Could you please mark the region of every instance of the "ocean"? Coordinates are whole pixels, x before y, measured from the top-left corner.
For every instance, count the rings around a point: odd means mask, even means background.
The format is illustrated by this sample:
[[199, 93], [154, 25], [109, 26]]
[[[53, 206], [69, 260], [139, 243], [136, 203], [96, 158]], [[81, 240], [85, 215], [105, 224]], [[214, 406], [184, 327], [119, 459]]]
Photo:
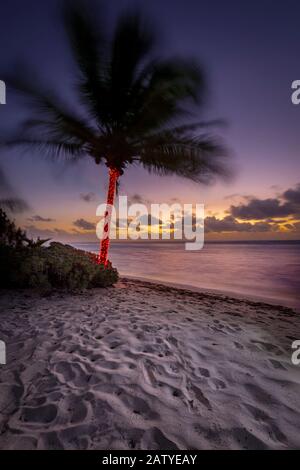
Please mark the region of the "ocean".
[[[224, 292], [255, 299], [268, 301], [300, 309], [300, 243], [271, 242], [253, 243], [207, 243], [201, 251], [186, 251], [183, 243], [147, 242], [130, 243], [111, 243], [109, 258], [121, 274], [154, 281], [154, 280], [199, 289]], [[81, 249], [94, 252], [98, 252], [98, 243], [78, 243], [73, 245]]]

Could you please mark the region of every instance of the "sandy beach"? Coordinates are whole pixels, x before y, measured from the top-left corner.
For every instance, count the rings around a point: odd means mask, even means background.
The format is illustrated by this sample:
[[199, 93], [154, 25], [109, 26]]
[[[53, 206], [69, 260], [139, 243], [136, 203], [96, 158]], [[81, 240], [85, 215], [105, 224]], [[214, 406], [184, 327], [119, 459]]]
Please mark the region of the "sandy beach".
[[0, 365], [0, 448], [15, 449], [280, 449], [300, 448], [299, 422], [300, 412], [300, 368], [291, 363], [291, 342], [300, 337], [300, 315], [288, 308], [218, 295], [199, 293], [141, 281], [121, 279], [115, 287], [91, 290], [78, 295], [60, 294], [42, 297], [31, 292], [2, 292], [0, 299], [0, 339], [7, 343], [7, 365]]

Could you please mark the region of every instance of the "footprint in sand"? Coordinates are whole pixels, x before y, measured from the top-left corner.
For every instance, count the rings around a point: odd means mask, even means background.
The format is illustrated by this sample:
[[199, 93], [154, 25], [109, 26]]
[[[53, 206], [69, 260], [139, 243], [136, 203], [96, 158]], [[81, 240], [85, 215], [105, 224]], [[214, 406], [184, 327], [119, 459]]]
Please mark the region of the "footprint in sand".
[[128, 394], [122, 394], [122, 398], [123, 404], [125, 404], [127, 408], [136, 415], [140, 415], [145, 419], [151, 419], [149, 420], [157, 419], [159, 416], [155, 411], [151, 409], [147, 402], [141, 398], [138, 397], [127, 393]]
[[239, 427], [235, 428], [234, 428], [230, 431], [229, 432], [240, 447], [247, 450], [263, 450], [267, 448], [267, 447], [263, 441], [258, 438], [253, 434], [245, 428]]
[[286, 370], [286, 368], [284, 367], [280, 361], [270, 359], [269, 361], [274, 368], [280, 370]]
[[249, 411], [250, 415], [264, 427], [266, 428], [266, 433], [274, 442], [278, 442], [282, 444], [287, 444], [287, 439], [286, 437], [276, 424], [274, 419], [268, 415], [265, 411], [257, 407], [250, 404], [244, 404], [245, 408]]
[[27, 401], [27, 405], [31, 407], [36, 407], [41, 406], [45, 404], [47, 400], [47, 398], [46, 396], [43, 396], [39, 397], [34, 397], [31, 399]]
[[159, 450], [163, 449], [166, 450], [180, 450], [176, 444], [176, 443], [166, 437], [160, 429], [154, 427], [149, 429], [144, 433], [141, 444], [141, 448], [147, 450]]
[[[212, 410], [212, 408], [210, 402], [205, 396], [201, 389], [192, 384], [191, 384], [190, 388], [194, 395], [196, 400], [196, 404], [197, 402], [200, 404], [200, 408], [202, 407], [201, 405], [204, 405], [208, 410]], [[194, 400], [191, 401], [192, 408], [196, 407], [195, 406]]]
[[150, 360], [146, 360], [141, 363], [142, 376], [143, 375], [145, 382], [154, 387], [155, 387], [158, 382], [158, 381], [155, 375], [156, 369], [156, 368]]
[[181, 398], [183, 396], [182, 391], [178, 389], [174, 389], [172, 393], [173, 397], [177, 398]]
[[208, 369], [202, 368], [199, 367], [198, 370], [201, 376], [207, 378], [211, 377], [210, 376], [210, 373]]
[[7, 384], [0, 384], [0, 413], [4, 412], [8, 413], [8, 412], [12, 411], [19, 406], [20, 400], [22, 396], [24, 391], [23, 386], [21, 386], [14, 384], [13, 385]]
[[26, 423], [39, 423], [48, 424], [52, 422], [56, 418], [57, 414], [57, 406], [53, 404], [43, 406], [35, 407], [24, 407], [21, 411], [20, 420]]
[[223, 390], [227, 387], [224, 381], [221, 380], [216, 378], [211, 378], [209, 381], [209, 386], [214, 390]]
[[137, 366], [135, 365], [137, 364], [131, 363], [128, 365], [129, 369], [133, 370], [136, 369]]
[[259, 347], [262, 351], [266, 351], [274, 354], [280, 356], [278, 355], [282, 355], [283, 351], [277, 346], [271, 343], [266, 342], [262, 341], [255, 340], [251, 340], [251, 342]]
[[63, 383], [70, 384], [74, 386], [81, 387], [86, 386], [88, 374], [84, 372], [81, 365], [82, 364], [62, 361], [54, 365], [54, 370], [59, 380]]
[[38, 448], [40, 450], [46, 449], [49, 450], [53, 449], [54, 450], [62, 450], [65, 448], [64, 447], [62, 443], [59, 439], [57, 435], [57, 432], [44, 432], [39, 439]]
[[240, 350], [243, 350], [244, 348], [245, 347], [241, 344], [237, 342], [235, 342], [233, 343], [236, 348]]
[[123, 344], [118, 341], [114, 341], [109, 345], [111, 346], [109, 346], [111, 350], [113, 350], [117, 348]]
[[171, 363], [169, 366], [170, 370], [176, 374], [178, 374], [180, 371], [180, 367], [178, 363]]
[[141, 352], [146, 353], [155, 353], [156, 351], [156, 350], [153, 346], [149, 345], [146, 345], [143, 349], [143, 351]]
[[67, 396], [60, 404], [61, 409], [66, 412], [68, 421], [70, 424], [79, 423], [83, 422], [87, 416], [88, 412], [87, 406], [80, 396], [77, 396], [73, 394]]
[[260, 387], [255, 384], [249, 383], [248, 383], [244, 385], [245, 388], [255, 400], [259, 403], [266, 404], [266, 403], [270, 404], [274, 404], [278, 402], [277, 401], [271, 393], [267, 392]]

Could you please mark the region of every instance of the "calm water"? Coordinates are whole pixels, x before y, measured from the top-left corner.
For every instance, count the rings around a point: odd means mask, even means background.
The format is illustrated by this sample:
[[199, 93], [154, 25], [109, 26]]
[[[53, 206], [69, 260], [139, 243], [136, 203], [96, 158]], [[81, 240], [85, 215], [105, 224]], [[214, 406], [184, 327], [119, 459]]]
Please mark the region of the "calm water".
[[[282, 304], [300, 308], [300, 244], [277, 243], [259, 244], [206, 244], [203, 250], [192, 252], [185, 251], [183, 244], [161, 243], [133, 243], [129, 244], [111, 244], [110, 259], [122, 275], [129, 275], [152, 280], [156, 280], [202, 288], [236, 293], [251, 297], [259, 297], [277, 302]], [[79, 248], [91, 251], [98, 251], [98, 244], [75, 244]]]

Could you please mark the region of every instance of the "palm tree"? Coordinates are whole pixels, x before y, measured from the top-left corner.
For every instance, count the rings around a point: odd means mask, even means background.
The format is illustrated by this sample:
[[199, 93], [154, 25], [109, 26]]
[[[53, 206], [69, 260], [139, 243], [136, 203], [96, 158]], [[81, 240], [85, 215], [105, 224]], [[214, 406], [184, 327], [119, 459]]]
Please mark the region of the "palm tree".
[[207, 183], [216, 175], [224, 175], [226, 171], [223, 158], [226, 153], [223, 147], [208, 130], [211, 123], [199, 122], [191, 123], [191, 105], [202, 105], [206, 89], [203, 71], [193, 60], [184, 60], [178, 57], [166, 59], [156, 56], [157, 36], [153, 28], [146, 24], [139, 13], [133, 12], [121, 15], [111, 36], [103, 34], [103, 29], [93, 15], [85, 8], [86, 2], [73, 2], [67, 2], [64, 11], [64, 22], [77, 68], [77, 75], [74, 90], [80, 104], [80, 112], [75, 112], [52, 92], [39, 89], [28, 80], [20, 79], [9, 80], [15, 86], [33, 98], [34, 119], [27, 121], [17, 139], [13, 139], [12, 144], [36, 149], [74, 161], [80, 158], [92, 157], [96, 164], [105, 163], [109, 170], [109, 182], [103, 238], [98, 261], [106, 266], [109, 244], [109, 205], [113, 205], [118, 179], [130, 164], [139, 164], [149, 171], [161, 175], [175, 174], [199, 182]]

